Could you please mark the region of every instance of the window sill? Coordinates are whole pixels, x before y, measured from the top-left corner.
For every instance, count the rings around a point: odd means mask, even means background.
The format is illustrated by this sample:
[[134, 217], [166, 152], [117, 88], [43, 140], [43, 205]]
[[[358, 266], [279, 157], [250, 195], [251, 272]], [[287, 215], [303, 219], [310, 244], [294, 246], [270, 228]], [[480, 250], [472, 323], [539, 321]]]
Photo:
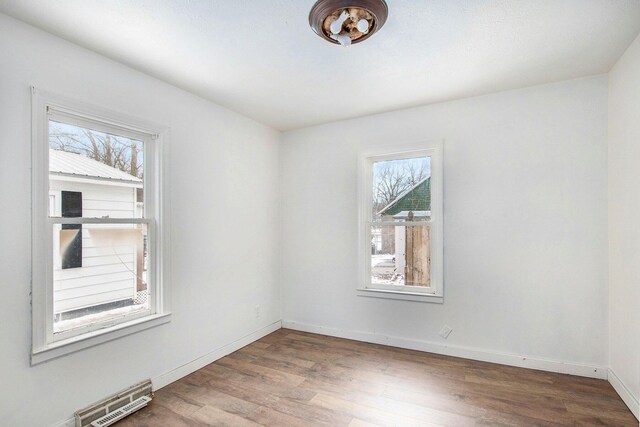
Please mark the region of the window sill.
[[365, 288], [356, 288], [357, 296], [400, 300], [421, 302], [443, 304], [443, 296], [436, 295], [432, 294], [386, 290]]
[[41, 349], [33, 350], [31, 357], [31, 366], [35, 365], [87, 348], [160, 325], [171, 321], [171, 313], [163, 313], [137, 319], [74, 337], [52, 343]]

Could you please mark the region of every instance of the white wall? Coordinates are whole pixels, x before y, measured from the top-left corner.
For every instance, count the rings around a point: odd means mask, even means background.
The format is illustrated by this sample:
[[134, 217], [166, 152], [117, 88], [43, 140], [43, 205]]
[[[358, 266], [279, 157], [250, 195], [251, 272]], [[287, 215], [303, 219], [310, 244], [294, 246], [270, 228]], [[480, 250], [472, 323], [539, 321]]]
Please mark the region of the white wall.
[[631, 396], [626, 396], [627, 405], [632, 406], [637, 417], [639, 413], [638, 404], [640, 396], [640, 227], [638, 223], [640, 210], [640, 38], [639, 36], [610, 72], [609, 79], [609, 257], [610, 365], [611, 369], [624, 385]]
[[[437, 334], [445, 323], [454, 329], [445, 344], [598, 367], [607, 367], [607, 77], [603, 75], [328, 124], [284, 133], [282, 151], [282, 231], [283, 323], [301, 328], [320, 326], [328, 333], [365, 337], [380, 336], [445, 343]], [[445, 139], [444, 164], [445, 299], [443, 305], [356, 296], [357, 276], [357, 158], [359, 151], [378, 147]]]
[[[10, 426], [46, 426], [71, 417], [73, 411], [145, 378], [154, 378], [280, 319], [277, 279], [277, 212], [279, 133], [211, 103], [21, 23], [4, 15], [0, 15], [0, 209], [0, 289], [0, 424]], [[173, 319], [170, 323], [33, 367], [29, 366], [30, 340], [30, 96], [29, 85], [171, 127], [172, 269], [172, 299]], [[261, 305], [261, 317], [257, 320], [253, 312], [256, 305]]]
[[[444, 344], [437, 334], [444, 323], [455, 329], [445, 344], [456, 346], [599, 367], [607, 366], [610, 345], [611, 366], [637, 398], [639, 393], [638, 292], [638, 227], [634, 227], [634, 213], [639, 211], [637, 160], [640, 48], [638, 39], [608, 77], [599, 76], [356, 119], [285, 133], [279, 148], [280, 133], [192, 95], [0, 14], [0, 255], [0, 281], [3, 291], [0, 306], [0, 419], [8, 425], [46, 426], [70, 417], [73, 411], [144, 378], [155, 378], [280, 319], [278, 271], [281, 267], [283, 319], [335, 331], [354, 331]], [[30, 368], [30, 104], [29, 85], [170, 126], [171, 147], [173, 322]], [[445, 302], [441, 305], [356, 297], [357, 153], [370, 148], [445, 139]], [[609, 158], [610, 294], [607, 288], [607, 154]], [[610, 91], [609, 149], [607, 153], [607, 83]], [[254, 306], [261, 305], [261, 318], [255, 319]]]

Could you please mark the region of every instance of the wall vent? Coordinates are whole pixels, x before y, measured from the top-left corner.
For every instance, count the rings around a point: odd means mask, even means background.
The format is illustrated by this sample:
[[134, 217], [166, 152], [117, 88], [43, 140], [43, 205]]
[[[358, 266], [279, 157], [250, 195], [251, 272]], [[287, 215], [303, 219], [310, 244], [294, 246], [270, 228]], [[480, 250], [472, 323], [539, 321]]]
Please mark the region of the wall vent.
[[106, 427], [111, 425], [123, 418], [140, 409], [146, 406], [149, 401], [151, 401], [151, 397], [143, 396], [131, 403], [94, 421], [90, 425], [93, 427]]
[[[75, 413], [75, 427], [87, 427], [92, 426], [105, 427], [110, 425], [147, 405], [153, 396], [151, 380], [147, 380], [131, 387]], [[93, 424], [96, 422], [101, 422], [98, 424]]]

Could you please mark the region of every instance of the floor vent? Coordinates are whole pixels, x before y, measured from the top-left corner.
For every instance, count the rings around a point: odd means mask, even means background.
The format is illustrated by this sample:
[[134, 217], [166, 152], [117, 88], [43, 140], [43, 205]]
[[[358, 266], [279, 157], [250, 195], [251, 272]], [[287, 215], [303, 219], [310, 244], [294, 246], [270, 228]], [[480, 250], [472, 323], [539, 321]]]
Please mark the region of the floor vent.
[[125, 406], [94, 421], [90, 425], [93, 427], [106, 427], [111, 425], [123, 418], [140, 409], [146, 406], [151, 399], [148, 396], [144, 396]]
[[147, 405], [153, 396], [151, 380], [148, 380], [132, 386], [120, 392], [75, 413], [75, 427], [106, 427]]

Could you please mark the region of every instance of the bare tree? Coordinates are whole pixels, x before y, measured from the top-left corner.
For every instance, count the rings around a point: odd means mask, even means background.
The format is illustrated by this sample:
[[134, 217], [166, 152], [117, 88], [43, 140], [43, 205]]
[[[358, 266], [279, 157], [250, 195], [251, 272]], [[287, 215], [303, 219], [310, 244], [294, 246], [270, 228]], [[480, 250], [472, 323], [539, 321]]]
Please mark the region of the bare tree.
[[427, 171], [426, 164], [422, 163], [419, 169], [415, 163], [410, 163], [404, 166], [404, 170], [408, 185], [409, 188], [414, 186], [427, 177]]
[[374, 184], [374, 205], [373, 207], [376, 212], [385, 207], [403, 193], [408, 190], [427, 177], [427, 169], [425, 163], [419, 167], [414, 163], [407, 163], [400, 167], [391, 163], [382, 166], [376, 174]]
[[142, 178], [143, 171], [141, 159], [142, 143], [125, 137], [120, 137], [83, 128], [65, 129], [61, 127], [53, 126], [49, 136], [50, 147], [57, 150], [80, 154], [137, 177]]
[[390, 165], [385, 165], [376, 175], [375, 190], [374, 199], [377, 204], [386, 205], [395, 199], [399, 195], [408, 188], [407, 179], [403, 170], [393, 167]]

